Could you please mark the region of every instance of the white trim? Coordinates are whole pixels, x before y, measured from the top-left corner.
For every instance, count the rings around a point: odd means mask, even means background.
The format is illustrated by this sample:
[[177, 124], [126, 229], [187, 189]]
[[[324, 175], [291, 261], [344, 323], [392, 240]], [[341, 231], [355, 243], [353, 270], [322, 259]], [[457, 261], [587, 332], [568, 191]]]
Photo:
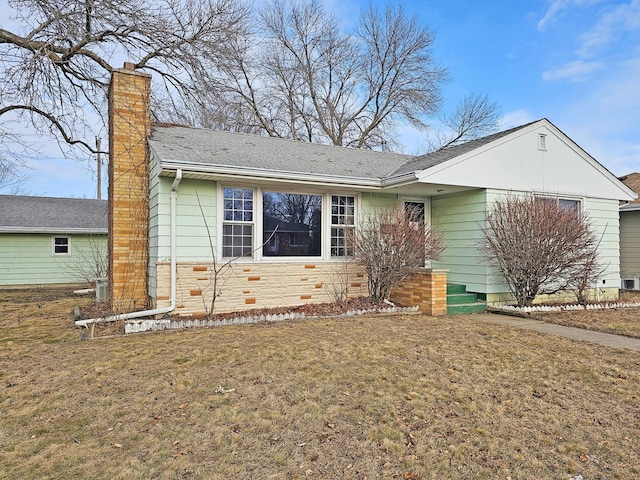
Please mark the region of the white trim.
[[328, 174], [313, 174], [302, 172], [294, 172], [274, 170], [251, 167], [210, 164], [204, 164], [196, 162], [188, 162], [165, 159], [161, 162], [161, 172], [174, 170], [179, 167], [196, 175], [210, 175], [216, 177], [228, 178], [232, 183], [254, 182], [258, 179], [265, 179], [273, 181], [289, 181], [297, 184], [310, 183], [327, 186], [339, 186], [346, 187], [351, 186], [360, 188], [364, 187], [381, 188], [381, 179], [375, 178], [341, 176]]
[[[431, 197], [408, 196], [404, 196], [400, 195], [398, 199], [402, 204], [404, 208], [406, 202], [415, 203], [422, 203], [424, 206], [424, 223], [425, 233], [431, 226]], [[425, 267], [430, 268], [431, 266], [431, 260], [427, 260], [425, 263]]]
[[46, 234], [57, 234], [61, 236], [75, 234], [101, 234], [108, 235], [108, 228], [83, 229], [81, 228], [66, 228], [44, 227], [14, 227], [4, 226], [0, 228], [0, 233], [20, 233], [39, 234], [37, 233]]
[[[521, 136], [529, 134], [542, 128], [546, 128], [568, 147], [605, 178], [621, 193], [621, 196], [625, 196], [632, 200], [636, 198], [637, 194], [623, 183], [607, 169], [599, 163], [584, 150], [550, 122], [546, 118], [526, 126], [498, 139], [471, 150], [424, 170], [417, 172], [418, 181], [421, 183], [432, 183], [429, 177], [452, 167], [513, 140]], [[475, 185], [476, 188], [499, 189], [499, 187], [482, 185]], [[475, 186], [473, 185], [459, 185], [455, 178], [451, 178], [450, 185], [463, 186]], [[625, 198], [615, 198], [622, 201]]]
[[[230, 188], [249, 189], [253, 190], [253, 225], [254, 229], [252, 249], [255, 251], [251, 257], [242, 257], [233, 261], [240, 264], [258, 262], [262, 264], [271, 263], [299, 263], [322, 262], [334, 262], [353, 257], [331, 257], [331, 196], [347, 196], [354, 197], [355, 207], [355, 223], [353, 227], [357, 227], [361, 217], [361, 193], [347, 190], [326, 192], [301, 187], [289, 189], [262, 187], [251, 187], [246, 184], [234, 182], [228, 183], [217, 182], [217, 219], [215, 228], [216, 236], [216, 259], [221, 262], [229, 261], [229, 257], [223, 257], [223, 245], [224, 203], [224, 188]], [[305, 195], [316, 195], [321, 197], [321, 250], [319, 256], [264, 256], [260, 246], [263, 241], [263, 195], [265, 191], [270, 192], [291, 193]]]
[[[71, 257], [71, 243], [72, 245], [71, 237], [67, 235], [54, 235], [50, 238], [52, 238], [52, 257]], [[66, 239], [67, 241], [66, 245], [67, 251], [63, 253], [56, 252], [56, 239]]]

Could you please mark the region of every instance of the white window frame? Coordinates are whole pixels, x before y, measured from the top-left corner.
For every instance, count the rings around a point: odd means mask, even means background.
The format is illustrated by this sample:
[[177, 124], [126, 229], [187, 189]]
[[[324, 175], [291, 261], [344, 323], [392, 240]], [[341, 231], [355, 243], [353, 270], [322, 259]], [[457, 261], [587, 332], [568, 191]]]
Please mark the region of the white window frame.
[[[328, 254], [330, 259], [349, 259], [354, 258], [354, 254], [350, 255], [333, 255], [331, 242], [332, 240], [331, 230], [335, 227], [340, 228], [351, 229], [354, 231], [358, 228], [359, 216], [359, 198], [357, 194], [337, 193], [329, 193], [327, 197], [326, 201], [329, 208], [327, 213], [328, 235]], [[335, 197], [352, 197], [354, 200], [354, 223], [350, 225], [333, 224], [332, 219], [332, 198]]]
[[563, 195], [555, 195], [547, 193], [534, 193], [534, 198], [541, 198], [543, 199], [554, 200], [558, 202], [564, 201], [569, 202], [575, 202], [577, 206], [577, 212], [578, 214], [582, 213], [583, 209], [584, 201], [584, 197], [575, 197]]
[[[71, 237], [67, 235], [54, 235], [52, 238], [52, 256], [59, 257], [66, 257], [71, 256]], [[55, 243], [57, 239], [66, 239], [66, 243], [67, 251], [65, 252], [56, 252], [56, 246], [59, 246]]]
[[[217, 213], [218, 219], [216, 223], [217, 227], [216, 241], [217, 257], [224, 262], [236, 257], [223, 257], [223, 226], [225, 222], [224, 217], [224, 188], [253, 189], [253, 254], [249, 257], [241, 257], [234, 261], [241, 263], [262, 262], [267, 263], [306, 263], [324, 261], [334, 261], [354, 258], [331, 256], [331, 196], [345, 196], [354, 197], [355, 207], [355, 229], [360, 221], [361, 196], [359, 192], [351, 192], [339, 191], [323, 192], [312, 188], [308, 189], [300, 188], [289, 188], [281, 186], [250, 187], [242, 183], [225, 183], [219, 182], [217, 195], [218, 201]], [[322, 205], [321, 219], [322, 223], [322, 235], [321, 256], [264, 256], [262, 250], [263, 238], [263, 195], [264, 191], [273, 192], [291, 193], [305, 195], [321, 195]]]
[[[403, 211], [405, 207], [405, 203], [409, 202], [412, 203], [420, 203], [424, 204], [424, 228], [426, 233], [427, 229], [431, 226], [431, 197], [405, 196], [399, 196], [398, 199], [402, 206]], [[426, 260], [424, 266], [430, 269], [431, 265], [431, 260]]]
[[[250, 187], [234, 185], [221, 185], [219, 193], [219, 203], [218, 215], [220, 219], [218, 223], [218, 240], [217, 244], [218, 250], [218, 258], [225, 260], [237, 258], [240, 260], [253, 260], [255, 256], [256, 244], [257, 224], [256, 205], [257, 189]], [[250, 190], [253, 192], [252, 207], [252, 221], [247, 221], [225, 220], [224, 216], [225, 212], [224, 198], [224, 192], [225, 188], [244, 190]], [[224, 224], [248, 226], [246, 225], [251, 225], [252, 229], [251, 255], [238, 257], [233, 256], [227, 257], [224, 256]]]

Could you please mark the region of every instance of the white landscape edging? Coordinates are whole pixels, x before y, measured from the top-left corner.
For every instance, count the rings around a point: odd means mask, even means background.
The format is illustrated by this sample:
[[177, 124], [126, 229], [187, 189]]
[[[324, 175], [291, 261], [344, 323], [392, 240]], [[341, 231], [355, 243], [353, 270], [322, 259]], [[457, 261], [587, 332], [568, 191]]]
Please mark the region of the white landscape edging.
[[187, 317], [182, 317], [178, 319], [142, 319], [130, 320], [125, 323], [125, 333], [140, 333], [148, 331], [168, 330], [192, 328], [206, 328], [244, 324], [248, 324], [266, 322], [273, 322], [296, 319], [311, 318], [319, 318], [345, 316], [354, 316], [372, 313], [411, 313], [420, 311], [418, 307], [391, 307], [380, 309], [369, 309], [349, 311], [341, 315], [313, 316], [308, 317], [303, 313], [271, 314], [245, 317], [243, 316], [225, 319], [191, 319]]
[[550, 305], [537, 305], [521, 307], [511, 305], [493, 306], [489, 307], [494, 310], [499, 310], [507, 312], [527, 313], [538, 312], [560, 312], [565, 311], [588, 310], [616, 309], [625, 308], [640, 308], [640, 302], [628, 303], [615, 302], [617, 303], [595, 304], [590, 304], [584, 305], [578, 304], [558, 305], [554, 306]]

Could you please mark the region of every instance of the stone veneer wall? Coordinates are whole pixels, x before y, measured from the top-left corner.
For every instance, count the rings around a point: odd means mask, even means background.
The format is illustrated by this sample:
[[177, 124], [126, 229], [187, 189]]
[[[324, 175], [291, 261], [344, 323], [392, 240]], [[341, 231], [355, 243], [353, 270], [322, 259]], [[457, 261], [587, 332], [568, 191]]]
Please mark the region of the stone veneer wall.
[[148, 172], [149, 156], [147, 142], [150, 132], [150, 75], [136, 72], [132, 64], [125, 64], [125, 68], [113, 71], [109, 94], [109, 196], [108, 200], [109, 248], [109, 259], [108, 286], [113, 309], [116, 313], [144, 309], [148, 304], [147, 278], [148, 274], [148, 195], [149, 185]]
[[[221, 277], [219, 290], [221, 294], [216, 301], [215, 312], [219, 313], [264, 308], [269, 308], [335, 301], [334, 292], [346, 289], [350, 298], [367, 295], [367, 279], [362, 269], [355, 264], [336, 263], [291, 263], [233, 264]], [[393, 295], [392, 299], [406, 306], [418, 306], [423, 313], [434, 316], [446, 314], [446, 269], [426, 269], [410, 277]], [[186, 315], [205, 315], [210, 308], [213, 290], [211, 265], [206, 263], [179, 263], [177, 267], [177, 297], [175, 314]], [[159, 309], [170, 304], [170, 263], [157, 263], [158, 281], [156, 302]]]
[[415, 273], [402, 283], [400, 287], [392, 292], [391, 300], [409, 306], [418, 306], [423, 314], [433, 316], [446, 315], [447, 311], [446, 294], [447, 274], [448, 270], [444, 269], [432, 269], [426, 268], [416, 273]]
[[[308, 303], [321, 303], [334, 301], [333, 292], [346, 289], [349, 297], [367, 296], [367, 279], [358, 265], [341, 262], [322, 263], [263, 263], [259, 264], [235, 263], [220, 276], [218, 289], [221, 293], [216, 301], [215, 312], [220, 313], [262, 308], [269, 308], [300, 305]], [[202, 315], [207, 313], [210, 308], [213, 291], [211, 264], [204, 263], [178, 263], [177, 268], [177, 280], [176, 309], [173, 313], [183, 315]], [[157, 286], [156, 307], [161, 308], [170, 305], [170, 263], [161, 262], [157, 264]]]

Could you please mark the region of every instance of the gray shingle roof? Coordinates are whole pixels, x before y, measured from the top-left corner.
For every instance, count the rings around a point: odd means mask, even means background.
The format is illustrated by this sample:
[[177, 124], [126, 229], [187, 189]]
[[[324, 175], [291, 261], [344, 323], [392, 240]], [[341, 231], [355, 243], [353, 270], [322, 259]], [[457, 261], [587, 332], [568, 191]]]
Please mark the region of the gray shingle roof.
[[107, 200], [41, 197], [0, 195], [0, 231], [23, 231], [57, 233], [87, 232], [92, 233], [107, 233]]
[[153, 152], [162, 163], [185, 163], [197, 165], [250, 168], [282, 172], [380, 180], [430, 168], [483, 146], [537, 122], [536, 121], [459, 145], [416, 157], [402, 154], [340, 147], [254, 135], [178, 126], [154, 126], [149, 143]]
[[286, 139], [185, 127], [167, 126], [154, 126], [149, 143], [154, 154], [164, 162], [185, 162], [197, 164], [228, 166], [262, 169], [284, 172], [376, 179], [382, 178], [413, 157], [394, 153], [332, 146]]

